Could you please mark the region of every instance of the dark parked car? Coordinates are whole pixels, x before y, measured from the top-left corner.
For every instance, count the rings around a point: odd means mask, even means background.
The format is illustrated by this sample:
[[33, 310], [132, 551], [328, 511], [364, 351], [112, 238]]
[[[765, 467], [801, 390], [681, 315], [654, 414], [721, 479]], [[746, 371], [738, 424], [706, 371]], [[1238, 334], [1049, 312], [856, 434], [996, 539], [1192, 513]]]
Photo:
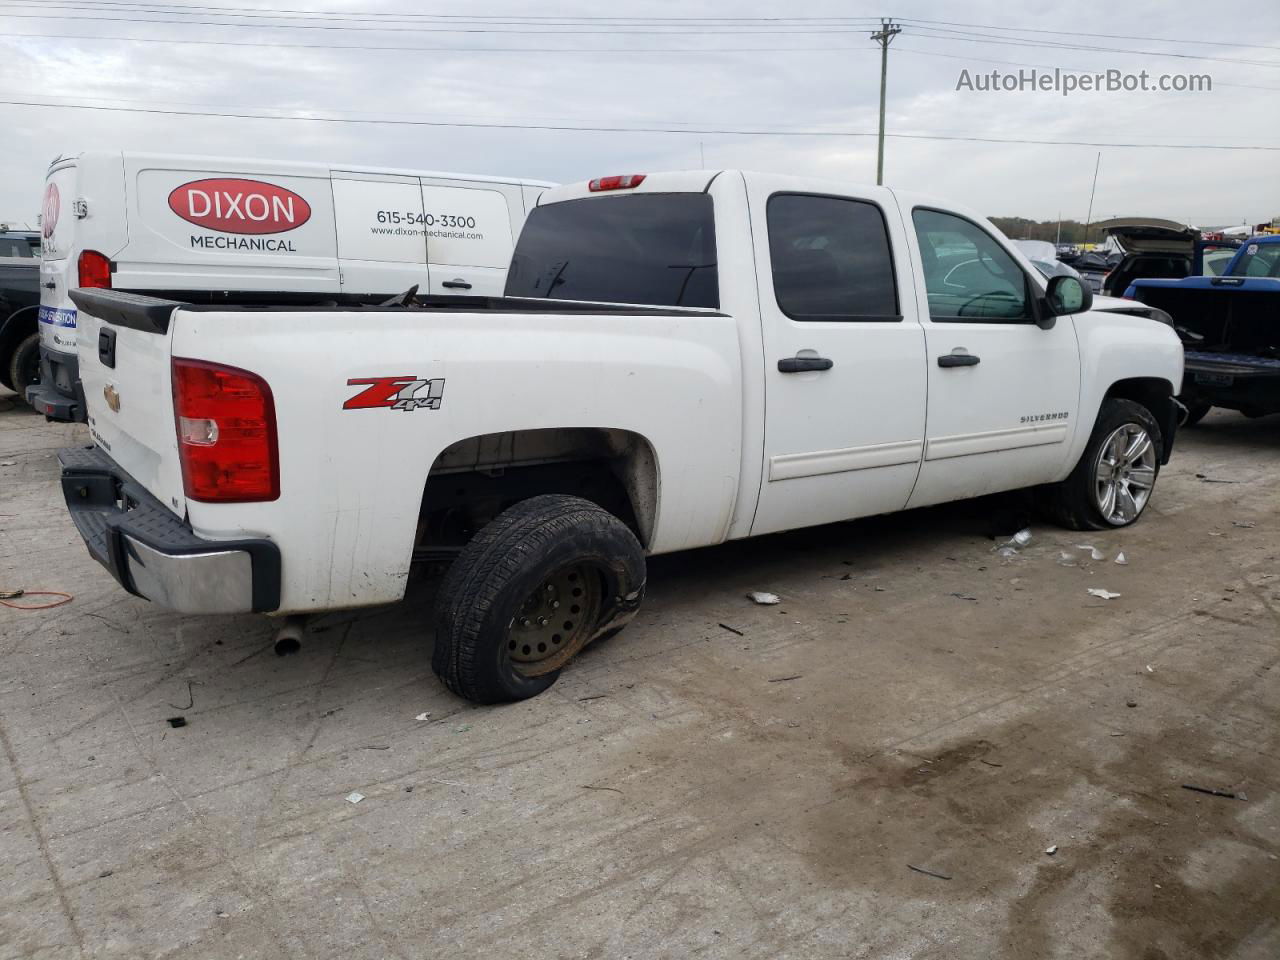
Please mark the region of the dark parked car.
[[26, 387], [39, 379], [39, 338], [37, 325], [39, 301], [40, 234], [35, 232], [10, 230], [5, 224], [0, 224], [0, 384], [23, 396]]

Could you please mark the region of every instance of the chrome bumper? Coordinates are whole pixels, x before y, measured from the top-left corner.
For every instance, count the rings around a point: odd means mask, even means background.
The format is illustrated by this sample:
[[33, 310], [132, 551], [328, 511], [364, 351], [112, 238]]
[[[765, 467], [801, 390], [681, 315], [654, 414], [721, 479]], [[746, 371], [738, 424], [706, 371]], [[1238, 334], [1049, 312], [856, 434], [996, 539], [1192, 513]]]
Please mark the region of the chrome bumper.
[[100, 449], [91, 447], [59, 450], [64, 497], [73, 520], [90, 553], [128, 591], [177, 612], [194, 614], [268, 612], [279, 608], [280, 557], [278, 548], [268, 540], [209, 541], [196, 536], [188, 526], [140, 486]]

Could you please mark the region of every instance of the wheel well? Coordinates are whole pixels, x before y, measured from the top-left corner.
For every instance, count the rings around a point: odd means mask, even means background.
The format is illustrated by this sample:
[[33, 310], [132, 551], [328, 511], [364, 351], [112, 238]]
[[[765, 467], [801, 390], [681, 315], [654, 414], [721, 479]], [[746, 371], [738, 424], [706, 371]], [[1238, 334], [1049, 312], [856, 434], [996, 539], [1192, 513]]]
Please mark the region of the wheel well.
[[13, 352], [19, 344], [31, 334], [38, 332], [38, 306], [27, 306], [15, 310], [0, 323], [0, 380], [6, 387], [13, 388], [9, 381], [9, 362]]
[[417, 548], [429, 552], [463, 546], [479, 529], [512, 504], [545, 493], [573, 494], [601, 505], [626, 523], [646, 547], [651, 541], [657, 513], [658, 465], [651, 444], [638, 433], [610, 428], [558, 428], [503, 432], [472, 437], [453, 443], [438, 455], [426, 479], [416, 538]]
[[1114, 398], [1127, 399], [1138, 403], [1145, 407], [1159, 422], [1163, 423], [1164, 412], [1168, 407], [1168, 401], [1173, 395], [1173, 387], [1168, 381], [1160, 378], [1132, 378], [1115, 382], [1108, 390], [1104, 398]]

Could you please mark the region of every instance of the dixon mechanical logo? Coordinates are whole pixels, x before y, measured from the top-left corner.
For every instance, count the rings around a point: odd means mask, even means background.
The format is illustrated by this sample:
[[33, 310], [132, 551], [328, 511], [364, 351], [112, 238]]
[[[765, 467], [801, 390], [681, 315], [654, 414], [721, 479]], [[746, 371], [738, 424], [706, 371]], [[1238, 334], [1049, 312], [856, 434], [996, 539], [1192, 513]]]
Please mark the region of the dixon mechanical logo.
[[190, 182], [177, 187], [169, 194], [168, 205], [175, 214], [192, 224], [222, 233], [245, 234], [279, 233], [299, 228], [311, 218], [311, 207], [305, 199], [291, 190], [266, 182], [234, 178], [214, 178]]
[[51, 182], [47, 186], [44, 198], [41, 223], [43, 237], [47, 239], [51, 237], [58, 221], [60, 212], [60, 192], [56, 184]]

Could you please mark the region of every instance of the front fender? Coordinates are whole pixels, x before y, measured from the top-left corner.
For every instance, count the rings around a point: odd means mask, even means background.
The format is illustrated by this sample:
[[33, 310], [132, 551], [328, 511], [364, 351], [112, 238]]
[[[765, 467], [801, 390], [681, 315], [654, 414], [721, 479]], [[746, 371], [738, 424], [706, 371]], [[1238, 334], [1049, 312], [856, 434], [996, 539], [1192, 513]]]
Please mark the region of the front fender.
[[[1184, 361], [1182, 344], [1174, 330], [1159, 321], [1144, 317], [1117, 313], [1093, 312], [1076, 317], [1076, 329], [1079, 340], [1081, 367], [1080, 398], [1078, 427], [1072, 443], [1072, 455], [1068, 458], [1067, 473], [1074, 467], [1087, 444], [1103, 401], [1118, 383], [1136, 380], [1157, 380], [1166, 385], [1169, 396], [1175, 396], [1180, 392]], [[1167, 423], [1172, 426], [1166, 447], [1170, 448], [1180, 414], [1176, 406], [1169, 405], [1167, 409], [1152, 410], [1163, 430]]]

